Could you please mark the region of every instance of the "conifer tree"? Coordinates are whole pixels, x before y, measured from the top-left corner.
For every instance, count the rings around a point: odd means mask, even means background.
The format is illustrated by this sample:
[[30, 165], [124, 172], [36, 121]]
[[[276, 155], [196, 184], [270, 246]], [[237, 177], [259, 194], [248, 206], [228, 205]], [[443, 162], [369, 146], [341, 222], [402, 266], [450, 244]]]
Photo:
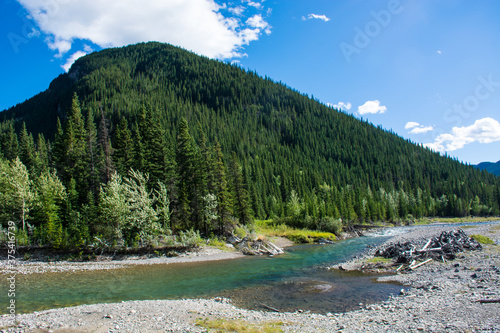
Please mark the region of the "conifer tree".
[[34, 166], [35, 152], [35, 147], [34, 140], [32, 134], [27, 131], [25, 122], [23, 122], [22, 129], [19, 138], [19, 155], [21, 162], [25, 165], [28, 170], [32, 170]]
[[231, 214], [231, 199], [228, 187], [226, 176], [226, 170], [223, 157], [221, 146], [218, 140], [216, 139], [214, 150], [215, 156], [214, 188], [214, 193], [216, 196], [218, 202], [217, 209], [217, 217], [216, 222], [218, 225], [218, 230], [219, 234], [223, 234], [223, 229], [225, 225], [229, 222], [229, 218]]
[[39, 133], [37, 139], [37, 141], [34, 162], [34, 171], [36, 175], [39, 175], [45, 171], [49, 169], [49, 148], [43, 134]]
[[167, 157], [168, 159], [167, 147], [165, 138], [165, 134], [161, 126], [158, 112], [147, 112], [143, 106], [140, 118], [141, 119], [140, 128], [142, 122], [146, 123], [142, 127], [143, 139], [145, 143], [145, 171], [150, 175], [151, 183], [155, 184], [159, 181], [165, 181], [167, 174]]
[[72, 103], [63, 134], [63, 145], [65, 152], [64, 156], [65, 158], [62, 165], [62, 178], [68, 185], [72, 178], [75, 182], [75, 189], [79, 196], [77, 204], [74, 208], [78, 207], [81, 203], [85, 202], [87, 193], [89, 186], [88, 181], [89, 177], [87, 147], [86, 143], [87, 136], [78, 98], [75, 92], [73, 96]]
[[[189, 215], [192, 228], [198, 229], [203, 221], [203, 205], [201, 201], [200, 191], [199, 187], [200, 183], [198, 164], [199, 159], [194, 142], [189, 132], [188, 124], [186, 119], [182, 118], [180, 122], [177, 140], [176, 158], [178, 174], [179, 199], [181, 218], [185, 219]], [[187, 204], [190, 208], [187, 214]]]
[[90, 192], [96, 197], [97, 196], [99, 183], [100, 181], [98, 173], [98, 158], [97, 137], [97, 133], [94, 120], [93, 110], [89, 108], [87, 112], [86, 121], [86, 152], [89, 178], [88, 179]]
[[248, 194], [244, 180], [242, 170], [234, 152], [230, 164], [230, 171], [232, 183], [233, 212], [239, 221], [242, 225], [247, 225], [252, 221], [250, 208]]
[[0, 138], [1, 151], [4, 158], [8, 160], [14, 160], [18, 156], [19, 152], [19, 144], [18, 137], [14, 129], [13, 121], [9, 121], [5, 123], [7, 124], [7, 128], [2, 134]]
[[115, 169], [112, 159], [113, 151], [111, 145], [107, 122], [105, 116], [104, 118], [104, 113], [101, 108], [101, 115], [98, 130], [98, 160], [100, 179], [102, 183], [107, 183], [111, 179], [111, 175], [114, 173]]
[[145, 152], [144, 148], [143, 137], [140, 131], [139, 126], [136, 121], [134, 125], [134, 133], [133, 137], [134, 137], [133, 141], [134, 145], [134, 157], [133, 161], [134, 169], [139, 170], [144, 170], [146, 162], [145, 161]]
[[116, 169], [121, 176], [125, 175], [132, 166], [133, 168], [133, 153], [134, 155], [132, 136], [131, 132], [128, 127], [128, 123], [125, 117], [122, 117], [119, 122], [115, 133], [113, 143], [114, 151], [113, 156], [113, 160], [115, 163]]

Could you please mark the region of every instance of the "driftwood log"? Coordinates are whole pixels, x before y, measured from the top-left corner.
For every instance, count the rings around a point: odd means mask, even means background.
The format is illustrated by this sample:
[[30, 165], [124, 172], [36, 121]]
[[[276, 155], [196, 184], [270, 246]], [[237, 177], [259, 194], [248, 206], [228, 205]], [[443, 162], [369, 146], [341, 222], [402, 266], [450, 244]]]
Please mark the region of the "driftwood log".
[[478, 300], [475, 302], [482, 303], [500, 303], [500, 299], [484, 299], [480, 300]]

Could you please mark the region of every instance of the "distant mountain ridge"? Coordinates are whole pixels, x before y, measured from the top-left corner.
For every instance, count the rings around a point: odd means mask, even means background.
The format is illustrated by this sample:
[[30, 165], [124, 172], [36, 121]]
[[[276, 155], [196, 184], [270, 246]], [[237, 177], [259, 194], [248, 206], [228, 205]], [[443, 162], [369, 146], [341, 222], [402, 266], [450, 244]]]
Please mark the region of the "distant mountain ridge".
[[500, 176], [500, 161], [495, 162], [482, 162], [477, 165], [475, 165], [476, 168], [480, 170], [485, 170], [498, 176]]

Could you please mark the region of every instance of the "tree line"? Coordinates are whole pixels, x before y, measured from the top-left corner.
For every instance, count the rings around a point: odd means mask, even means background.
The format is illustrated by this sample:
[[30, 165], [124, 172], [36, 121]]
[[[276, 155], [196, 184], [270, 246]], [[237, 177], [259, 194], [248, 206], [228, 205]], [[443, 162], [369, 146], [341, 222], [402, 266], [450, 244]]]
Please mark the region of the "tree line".
[[[251, 223], [252, 219], [275, 219], [295, 226], [326, 230], [338, 230], [338, 226], [362, 222], [403, 220], [428, 216], [499, 215], [500, 197], [500, 179], [414, 144], [380, 128], [319, 103], [315, 99], [235, 66], [204, 58], [166, 44], [149, 43], [106, 50], [78, 59], [68, 74], [55, 78], [48, 90], [0, 114], [0, 153], [2, 157], [2, 184], [11, 190], [1, 193], [17, 193], [5, 176], [25, 166], [34, 200], [22, 219], [22, 210], [2, 207], [1, 213], [33, 229], [26, 234], [33, 240], [53, 241], [36, 233], [46, 229], [63, 241], [86, 242], [97, 237], [111, 243], [131, 244], [139, 240], [147, 242], [153, 235], [175, 233], [192, 229], [205, 234], [223, 234], [231, 225]], [[44, 182], [59, 190], [60, 195], [49, 198], [41, 194]], [[42, 197], [49, 201], [50, 213], [39, 208]]]

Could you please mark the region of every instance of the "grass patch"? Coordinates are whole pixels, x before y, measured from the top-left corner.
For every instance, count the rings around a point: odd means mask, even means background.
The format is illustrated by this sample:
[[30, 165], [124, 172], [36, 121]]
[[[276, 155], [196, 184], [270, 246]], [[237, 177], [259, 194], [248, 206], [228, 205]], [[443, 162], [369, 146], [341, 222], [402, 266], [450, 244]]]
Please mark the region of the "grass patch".
[[481, 244], [496, 244], [488, 237], [483, 235], [475, 234], [470, 236], [470, 237], [474, 239]]
[[207, 245], [224, 251], [228, 251], [230, 249], [226, 246], [226, 242], [218, 238], [214, 237], [209, 239]]
[[374, 257], [367, 260], [365, 261], [368, 263], [388, 263], [392, 262], [392, 259], [383, 257]]
[[430, 220], [434, 223], [457, 223], [478, 222], [486, 222], [495, 221], [500, 219], [499, 217], [474, 217], [471, 216], [467, 217], [463, 217], [445, 218], [439, 217], [433, 218]]
[[224, 332], [247, 333], [280, 333], [284, 331], [280, 328], [284, 325], [282, 322], [275, 322], [259, 324], [253, 324], [240, 320], [233, 320], [217, 319], [213, 320], [209, 319], [196, 319], [196, 325], [204, 328], [210, 332], [224, 333]]
[[271, 220], [264, 221], [260, 221], [256, 222], [255, 231], [259, 234], [268, 237], [285, 237], [289, 239], [295, 243], [311, 243], [316, 241], [321, 238], [327, 239], [328, 240], [335, 241], [336, 237], [334, 233], [323, 232], [305, 229], [298, 229], [285, 225], [286, 224], [273, 225]]

